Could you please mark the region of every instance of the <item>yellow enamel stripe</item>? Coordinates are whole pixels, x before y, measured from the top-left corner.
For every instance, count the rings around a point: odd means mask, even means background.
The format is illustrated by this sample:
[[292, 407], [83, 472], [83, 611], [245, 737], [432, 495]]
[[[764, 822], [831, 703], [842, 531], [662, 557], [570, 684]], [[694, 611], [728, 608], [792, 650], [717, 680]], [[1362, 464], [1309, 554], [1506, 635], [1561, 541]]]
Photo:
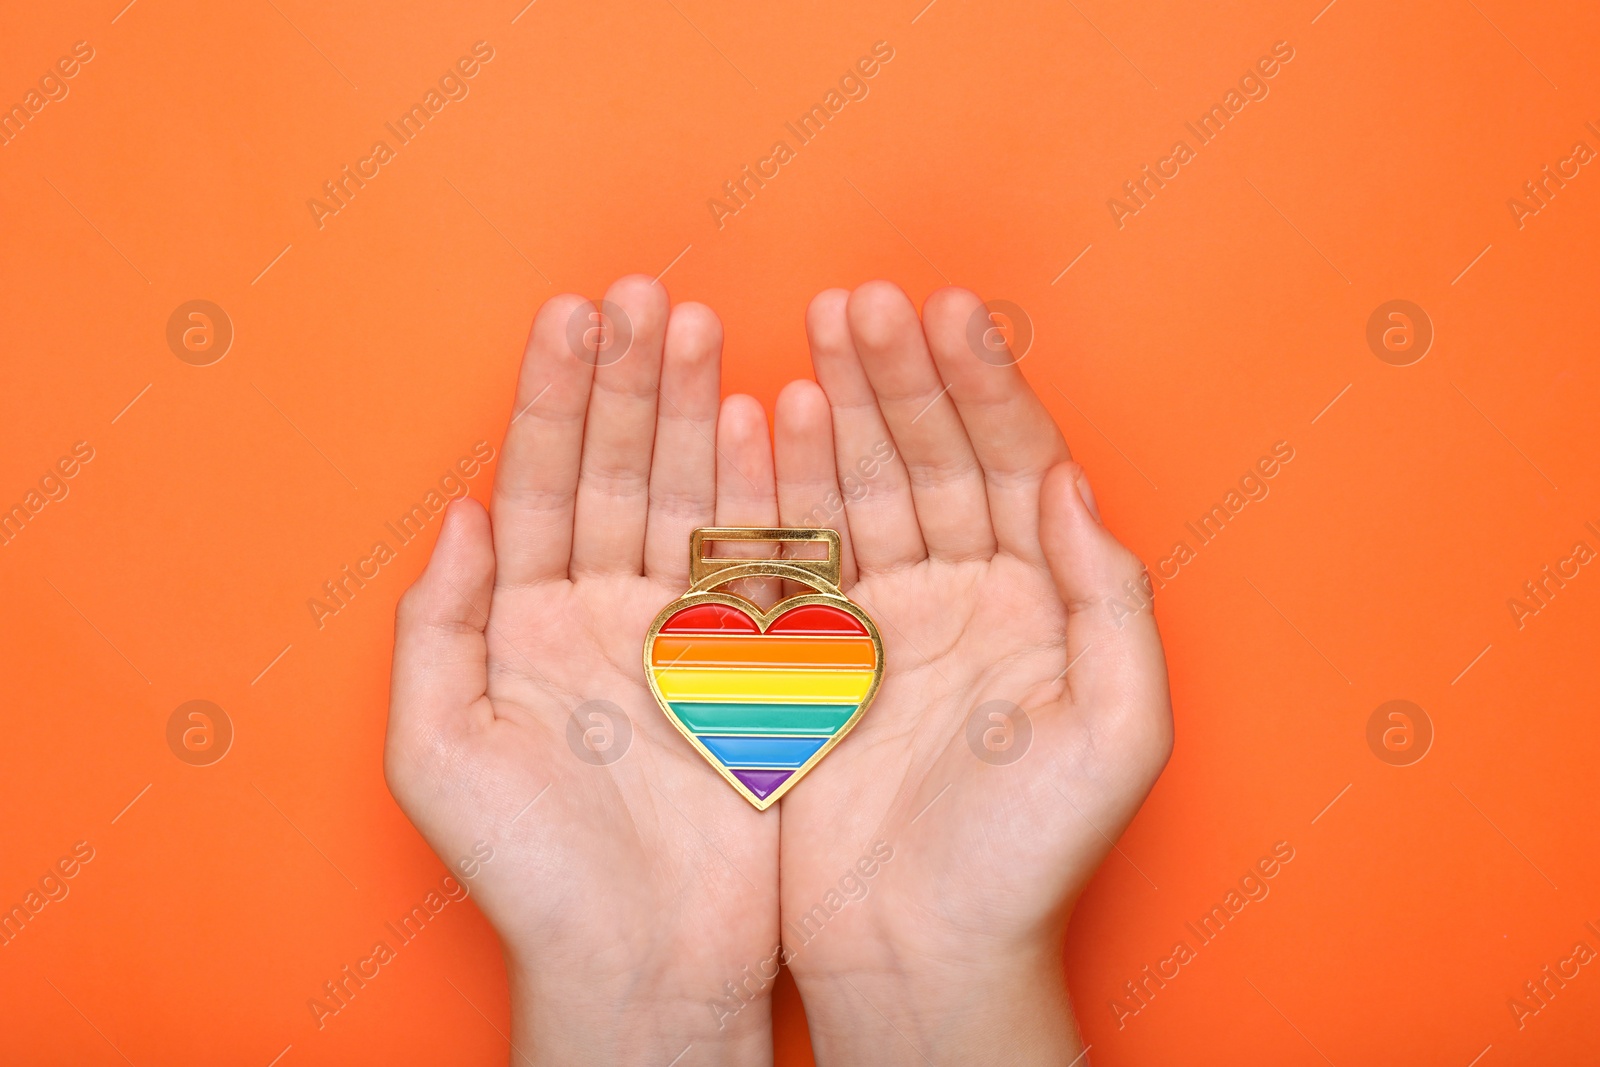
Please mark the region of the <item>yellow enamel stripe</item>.
[[653, 673], [662, 696], [669, 701], [734, 701], [754, 703], [858, 703], [865, 698], [873, 680], [872, 670], [809, 670], [656, 668]]

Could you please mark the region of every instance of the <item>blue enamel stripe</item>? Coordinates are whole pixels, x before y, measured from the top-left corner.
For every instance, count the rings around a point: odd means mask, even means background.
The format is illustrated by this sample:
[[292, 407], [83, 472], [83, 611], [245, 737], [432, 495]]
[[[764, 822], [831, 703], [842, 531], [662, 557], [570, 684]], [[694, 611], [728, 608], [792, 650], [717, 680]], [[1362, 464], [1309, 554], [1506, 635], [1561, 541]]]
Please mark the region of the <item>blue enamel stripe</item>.
[[723, 764], [731, 768], [752, 769], [756, 768], [787, 769], [799, 768], [828, 741], [828, 737], [773, 736], [769, 737], [748, 737], [717, 735], [697, 735], [698, 740]]
[[843, 727], [857, 709], [857, 704], [780, 704], [671, 701], [669, 706], [682, 723], [693, 733], [781, 735], [831, 735]]

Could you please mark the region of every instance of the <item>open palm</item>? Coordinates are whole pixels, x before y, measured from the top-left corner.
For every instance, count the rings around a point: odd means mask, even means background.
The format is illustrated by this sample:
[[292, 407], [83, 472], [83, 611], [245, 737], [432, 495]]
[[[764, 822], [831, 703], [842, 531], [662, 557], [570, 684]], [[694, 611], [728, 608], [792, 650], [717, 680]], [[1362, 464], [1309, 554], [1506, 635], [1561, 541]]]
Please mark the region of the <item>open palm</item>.
[[[746, 396], [718, 402], [720, 325], [703, 306], [669, 307], [658, 284], [633, 276], [607, 293], [605, 331], [581, 297], [556, 297], [541, 309], [530, 338], [489, 513], [471, 500], [451, 505], [432, 560], [399, 609], [386, 772], [399, 803], [447, 864], [476, 859], [474, 893], [504, 943], [513, 995], [513, 1048], [523, 1062], [679, 1062], [761, 1063], [771, 1059], [767, 989], [748, 984], [780, 939], [805, 1001], [819, 1062], [1061, 1063], [1076, 1049], [1059, 954], [1073, 901], [1160, 773], [1172, 741], [1164, 664], [1138, 561], [1105, 530], [1059, 431], [1002, 349], [973, 344], [978, 298], [958, 289], [934, 294], [921, 321], [902, 292], [885, 282], [819, 295], [807, 317], [818, 383], [794, 382], [778, 400], [775, 463], [761, 406]], [[646, 686], [639, 652], [650, 620], [688, 585], [688, 535], [701, 525], [774, 526], [839, 528], [845, 590], [877, 620], [885, 648], [885, 681], [863, 721], [777, 808], [759, 814], [723, 783], [661, 713]]]
[[786, 525], [824, 513], [846, 536], [846, 592], [875, 617], [886, 651], [885, 681], [862, 723], [781, 803], [782, 909], [785, 954], [803, 992], [819, 1062], [855, 1061], [870, 1047], [874, 1062], [1053, 1063], [1075, 1044], [1059, 954], [1072, 903], [1153, 784], [1171, 748], [1171, 717], [1160, 641], [1143, 593], [1141, 565], [1099, 522], [1086, 486], [1056, 426], [1002, 349], [970, 344], [972, 318], [986, 313], [972, 293], [946, 288], [930, 298], [922, 319], [897, 287], [873, 282], [853, 292], [824, 292], [812, 305], [807, 321], [818, 384], [794, 382], [779, 400], [776, 434], [780, 511]]
[[745, 967], [771, 955], [777, 939], [778, 812], [759, 813], [720, 782], [658, 710], [643, 677], [639, 651], [654, 614], [688, 585], [688, 534], [699, 525], [773, 525], [777, 509], [765, 414], [751, 397], [732, 397], [720, 405], [720, 325], [702, 305], [669, 306], [663, 289], [646, 278], [629, 277], [606, 294], [615, 322], [592, 320], [593, 306], [577, 297], [555, 297], [540, 310], [530, 338], [495, 485], [492, 517], [470, 499], [451, 505], [434, 557], [399, 607], [386, 773], [403, 809], [447, 864], [494, 850], [472, 885], [481, 907], [503, 939], [512, 985], [515, 1052], [527, 1062], [667, 1062], [698, 1041], [697, 1062], [760, 1063], [771, 1058], [768, 1009], [763, 999], [720, 1021], [707, 1007]]

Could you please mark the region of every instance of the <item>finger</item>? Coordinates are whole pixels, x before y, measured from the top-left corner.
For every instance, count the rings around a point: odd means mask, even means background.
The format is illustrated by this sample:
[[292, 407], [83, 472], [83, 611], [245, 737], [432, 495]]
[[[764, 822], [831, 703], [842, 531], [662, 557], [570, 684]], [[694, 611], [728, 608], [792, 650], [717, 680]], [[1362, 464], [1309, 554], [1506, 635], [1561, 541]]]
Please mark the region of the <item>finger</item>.
[[909, 478], [856, 351], [847, 316], [849, 292], [841, 289], [827, 290], [814, 298], [807, 312], [807, 330], [816, 378], [829, 400], [838, 470], [848, 472], [863, 460], [883, 456], [875, 476], [865, 483], [859, 497], [845, 501], [845, 509], [854, 538], [854, 557], [862, 575], [922, 561], [927, 554], [911, 493]]
[[917, 516], [930, 558], [955, 560], [992, 557], [995, 547], [981, 469], [966, 432], [929, 353], [921, 323], [911, 302], [898, 287], [886, 282], [869, 282], [851, 293], [848, 308], [849, 324], [862, 365], [908, 472]]
[[506, 433], [492, 495], [493, 529], [497, 582], [504, 586], [566, 578], [571, 550], [575, 499], [594, 358], [591, 350], [581, 357], [568, 347], [568, 322], [576, 315], [584, 321], [594, 308], [581, 297], [568, 294], [548, 299], [535, 318], [520, 370], [512, 418]]
[[397, 609], [387, 749], [389, 759], [402, 759], [416, 747], [485, 723], [493, 717], [487, 699], [487, 656], [485, 633], [496, 566], [488, 516], [481, 504], [469, 497], [450, 503], [437, 541], [425, 571], [400, 599]]
[[1041, 487], [1041, 542], [1059, 594], [1068, 611], [1066, 684], [1072, 702], [1090, 707], [1126, 711], [1130, 717], [1120, 724], [1138, 733], [1162, 733], [1170, 744], [1170, 718], [1165, 663], [1153, 610], [1153, 600], [1142, 563], [1096, 519], [1086, 476], [1076, 462], [1064, 461], [1048, 471]]
[[714, 313], [702, 304], [688, 303], [673, 307], [667, 324], [654, 449], [650, 479], [644, 562], [646, 575], [675, 583], [688, 584], [688, 540], [695, 528], [711, 525], [715, 519], [717, 463], [715, 440], [720, 394], [721, 325]]
[[[752, 396], [731, 395], [722, 402], [716, 437], [718, 454], [715, 523], [719, 526], [772, 528], [778, 521], [773, 462], [765, 410]], [[730, 557], [767, 558], [776, 555], [776, 546], [769, 542], [734, 542], [707, 547], [707, 554]], [[776, 601], [779, 588], [777, 581], [756, 579], [735, 586], [738, 592], [765, 608]]]
[[643, 275], [619, 278], [604, 299], [618, 311], [597, 322], [597, 361], [587, 414], [574, 522], [574, 538], [570, 571], [573, 576], [589, 573], [642, 573], [644, 536], [648, 510], [649, 478], [655, 430], [662, 347], [668, 313], [666, 290]]
[[[835, 458], [832, 422], [826, 395], [815, 382], [800, 380], [789, 383], [779, 395], [775, 411], [774, 454], [780, 522], [783, 526], [834, 529], [841, 534], [841, 577], [846, 588], [856, 581], [856, 569], [843, 496], [840, 489]], [[854, 474], [855, 479], [869, 477], [865, 469]]]
[[[1071, 455], [1058, 427], [1016, 366], [978, 296], [966, 290], [952, 287], [937, 290], [924, 305], [923, 324], [931, 351], [983, 471], [991, 520], [999, 547], [1030, 562], [1044, 561], [1038, 538], [1040, 487], [1046, 472]], [[974, 321], [978, 328], [978, 341], [973, 339]]]

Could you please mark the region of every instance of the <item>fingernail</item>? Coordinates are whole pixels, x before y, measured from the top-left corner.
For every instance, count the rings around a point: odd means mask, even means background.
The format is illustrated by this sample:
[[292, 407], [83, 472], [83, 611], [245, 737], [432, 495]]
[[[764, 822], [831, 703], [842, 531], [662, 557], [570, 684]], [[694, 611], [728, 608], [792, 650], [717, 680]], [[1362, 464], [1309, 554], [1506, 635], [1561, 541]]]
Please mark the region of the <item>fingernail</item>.
[[1097, 522], [1101, 521], [1100, 515], [1095, 497], [1085, 472], [1080, 468], [1075, 480], [1075, 484], [1086, 507]]

